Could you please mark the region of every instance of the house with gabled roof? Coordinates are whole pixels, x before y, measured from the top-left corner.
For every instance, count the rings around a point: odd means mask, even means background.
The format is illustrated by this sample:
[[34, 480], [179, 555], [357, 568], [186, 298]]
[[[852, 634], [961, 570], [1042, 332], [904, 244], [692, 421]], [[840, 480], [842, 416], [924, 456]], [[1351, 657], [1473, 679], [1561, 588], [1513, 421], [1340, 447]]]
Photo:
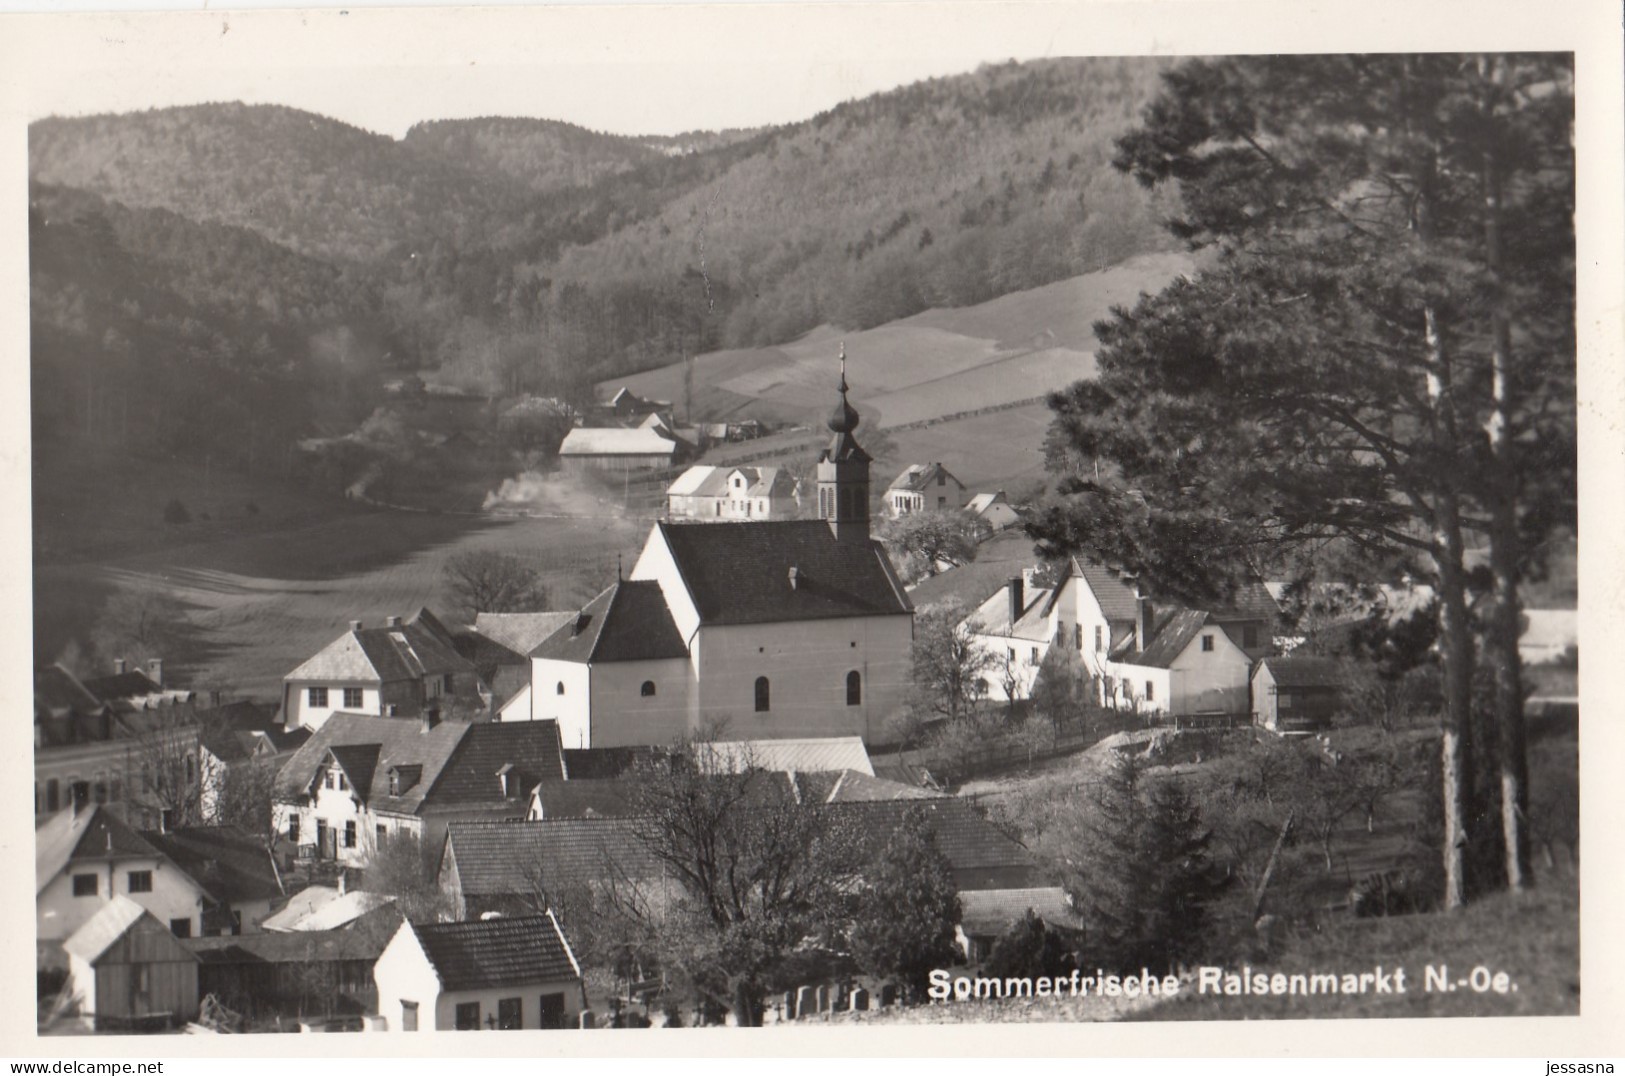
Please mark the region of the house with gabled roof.
[[933, 510], [955, 510], [964, 507], [966, 499], [966, 487], [939, 462], [909, 465], [889, 486], [884, 497], [887, 512], [893, 517]]
[[36, 937], [41, 965], [61, 964], [60, 944], [118, 896], [128, 897], [180, 937], [201, 933], [205, 911], [215, 900], [208, 890], [154, 844], [121, 821], [112, 810], [95, 804], [82, 808], [70, 806], [47, 818], [35, 831], [36, 873]]
[[1308, 735], [1328, 728], [1342, 700], [1343, 671], [1336, 661], [1328, 658], [1295, 654], [1291, 656], [1266, 657], [1257, 663], [1251, 676], [1251, 698], [1254, 723], [1282, 735]]
[[987, 521], [993, 532], [998, 533], [1021, 522], [1021, 515], [1009, 501], [1005, 491], [1001, 489], [991, 493], [979, 493], [971, 497], [965, 504], [965, 510]]
[[556, 918], [549, 912], [539, 915], [434, 924], [403, 923], [374, 966], [379, 1012], [392, 1032], [483, 1030], [553, 1029], [577, 1026], [586, 1001], [580, 966]]
[[586, 891], [600, 891], [612, 885], [636, 887], [646, 900], [659, 900], [676, 891], [661, 863], [640, 836], [642, 820], [635, 815], [587, 817], [515, 822], [480, 821], [454, 822], [448, 828], [438, 867], [439, 884], [461, 920], [489, 914], [526, 914]]
[[702, 723], [723, 722], [731, 738], [752, 739], [882, 735], [885, 719], [904, 704], [909, 683], [913, 608], [883, 548], [869, 533], [869, 457], [853, 437], [860, 418], [848, 402], [843, 364], [838, 403], [828, 423], [834, 436], [816, 464], [818, 519], [724, 523], [655, 523], [629, 578], [608, 589], [533, 651], [531, 714], [558, 720], [566, 748], [666, 743], [701, 730]]
[[720, 520], [754, 520], [795, 518], [800, 506], [799, 484], [794, 476], [785, 468], [766, 466], [720, 466], [696, 465], [688, 469], [669, 486], [667, 492], [667, 511], [669, 519]]
[[262, 839], [234, 826], [200, 826], [143, 832], [141, 836], [200, 885], [211, 901], [201, 914], [201, 935], [237, 935], [257, 930], [270, 913], [272, 905], [286, 894], [282, 877]]
[[285, 676], [281, 708], [285, 727], [318, 729], [333, 713], [394, 714], [411, 719], [432, 708], [443, 716], [484, 712], [489, 701], [474, 665], [458, 651], [453, 633], [429, 610], [423, 607], [409, 620], [390, 615], [381, 626], [367, 627], [361, 620], [351, 620], [349, 630]]
[[524, 817], [537, 783], [564, 779], [558, 730], [552, 721], [506, 723], [443, 721], [426, 712], [419, 720], [343, 713], [333, 715], [285, 764], [277, 777], [275, 810], [278, 829], [303, 857], [362, 867], [379, 843], [399, 835], [437, 845], [451, 819]]

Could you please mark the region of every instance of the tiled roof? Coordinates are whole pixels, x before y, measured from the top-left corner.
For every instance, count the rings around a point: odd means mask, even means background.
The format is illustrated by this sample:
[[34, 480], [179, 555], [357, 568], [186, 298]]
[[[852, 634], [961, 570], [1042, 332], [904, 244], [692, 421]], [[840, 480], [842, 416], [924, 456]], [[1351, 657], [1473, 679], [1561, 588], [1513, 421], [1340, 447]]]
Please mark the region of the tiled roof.
[[[909, 800], [938, 798], [944, 794], [924, 788], [854, 770], [846, 770], [837, 775], [821, 798], [822, 802], [833, 803], [872, 802], [886, 800]], [[818, 774], [818, 778], [797, 776], [805, 790], [810, 782], [827, 776]]]
[[1001, 935], [1031, 910], [1048, 924], [1069, 927], [1078, 926], [1081, 921], [1060, 886], [1013, 889], [973, 890], [960, 892], [961, 924], [967, 934], [984, 936]]
[[549, 820], [569, 818], [604, 817], [630, 817], [638, 812], [636, 785], [628, 778], [575, 779], [541, 783], [539, 794], [544, 819]]
[[1257, 581], [1240, 585], [1223, 604], [1213, 607], [1210, 616], [1217, 622], [1226, 622], [1238, 620], [1273, 620], [1280, 616], [1280, 607], [1265, 584]]
[[976, 560], [922, 580], [908, 592], [916, 608], [956, 598], [973, 609], [1010, 578], [1020, 576], [1023, 570], [1037, 565], [1032, 539], [1019, 531], [1007, 530], [982, 543], [979, 547]]
[[992, 825], [964, 800], [947, 796], [919, 800], [894, 800], [840, 803], [834, 806], [836, 819], [848, 819], [866, 832], [878, 851], [893, 832], [901, 827], [906, 813], [912, 810], [921, 810], [939, 848], [957, 873], [994, 869], [1036, 869], [1036, 861], [1024, 847]]
[[1159, 624], [1143, 651], [1125, 653], [1115, 659], [1123, 664], [1151, 668], [1169, 668], [1197, 636], [1208, 621], [1208, 614], [1204, 611], [1179, 609], [1158, 615]]
[[560, 457], [609, 455], [671, 456], [677, 448], [677, 442], [653, 429], [609, 427], [577, 427], [568, 432], [562, 442], [559, 451]]
[[228, 826], [187, 827], [164, 832], [146, 832], [141, 835], [184, 871], [217, 901], [229, 904], [280, 897], [283, 892], [269, 854], [263, 844], [239, 828]]
[[35, 700], [36, 706], [51, 712], [62, 713], [71, 711], [88, 714], [103, 709], [104, 703], [87, 689], [80, 681], [60, 665], [54, 664], [36, 671], [34, 685]]
[[[366, 799], [373, 809], [406, 814], [416, 813], [433, 782], [472, 726], [462, 721], [441, 721], [425, 733], [418, 719], [344, 713], [334, 713], [288, 761], [277, 776], [278, 795], [287, 799], [305, 793], [331, 748], [352, 745], [379, 745], [378, 759]], [[389, 795], [388, 772], [392, 766], [419, 765], [425, 778], [396, 796]]]
[[365, 804], [370, 795], [382, 745], [373, 743], [335, 745], [330, 750], [331, 755], [347, 776], [351, 786]]
[[493, 919], [454, 923], [416, 924], [412, 928], [446, 992], [578, 980], [581, 971], [555, 919], [550, 915]]
[[1108, 621], [1133, 620], [1137, 617], [1137, 601], [1134, 587], [1124, 582], [1120, 574], [1097, 563], [1081, 557], [1072, 557], [1072, 573], [1087, 583], [1102, 611]]
[[[554, 720], [473, 724], [436, 779], [425, 770], [425, 780], [433, 786], [426, 797], [428, 807], [441, 808], [486, 805], [512, 799], [521, 804], [538, 782], [561, 782], [564, 777], [558, 728]], [[498, 770], [511, 765], [518, 773], [514, 795], [505, 798]]]
[[1285, 687], [1331, 687], [1339, 685], [1343, 679], [1342, 671], [1337, 661], [1321, 657], [1304, 656], [1300, 657], [1267, 657], [1259, 664], [1267, 665], [1276, 684]]
[[661, 867], [638, 836], [636, 819], [620, 817], [546, 820], [532, 822], [502, 821], [451, 822], [447, 827], [446, 854], [455, 860], [458, 880], [464, 896], [501, 896], [531, 892], [537, 882], [553, 887], [588, 884], [615, 877], [650, 878], [660, 875]]
[[668, 495], [715, 497], [731, 496], [729, 483], [731, 476], [737, 472], [745, 479], [746, 485], [742, 495], [753, 497], [779, 497], [790, 496], [795, 492], [796, 480], [786, 469], [775, 467], [739, 466], [735, 467], [698, 465], [688, 469], [673, 482], [667, 491]]
[[856, 771], [871, 776], [875, 773], [861, 736], [844, 737], [769, 739], [695, 743], [692, 748], [697, 759], [720, 766], [735, 772], [746, 763], [767, 771], [802, 773]]
[[444, 626], [427, 609], [421, 609], [413, 619], [398, 626], [376, 626], [349, 630], [284, 677], [287, 681], [368, 682], [388, 682], [448, 674], [475, 672], [474, 666], [457, 652]]
[[1048, 589], [1035, 587], [1025, 590], [1023, 596], [1024, 606], [1022, 614], [1012, 630], [1010, 619], [1010, 597], [1008, 584], [991, 594], [967, 619], [968, 627], [977, 634], [1000, 636], [1030, 642], [1046, 642], [1050, 637], [1048, 611], [1052, 592]]
[[912, 464], [892, 482], [887, 490], [899, 490], [918, 491], [934, 486], [937, 475], [941, 472], [952, 484], [963, 487], [961, 483], [939, 463]]
[[589, 602], [583, 609], [531, 651], [533, 657], [582, 663], [650, 660], [688, 657], [688, 650], [672, 618], [657, 581], [624, 581], [616, 583]]
[[662, 749], [651, 746], [622, 746], [603, 748], [565, 749], [563, 755], [565, 771], [569, 780], [615, 778], [626, 774], [639, 765], [652, 760]]
[[300, 929], [298, 924], [304, 921], [317, 910], [338, 899], [340, 894], [336, 888], [329, 886], [311, 885], [292, 895], [284, 906], [261, 922], [261, 930], [283, 932]]
[[1003, 491], [991, 493], [981, 493], [973, 495], [967, 502], [965, 507], [969, 512], [980, 513], [991, 507], [996, 503], [1005, 503]]
[[879, 543], [838, 540], [823, 520], [794, 520], [687, 525], [657, 524], [659, 533], [668, 547], [704, 624], [747, 624], [848, 617], [907, 614], [912, 608]]
[[719, 469], [711, 465], [695, 465], [688, 468], [671, 483], [667, 490], [667, 496], [675, 495], [680, 496], [697, 495]]
[[119, 894], [114, 896], [64, 941], [63, 948], [69, 953], [92, 964], [141, 919], [148, 914], [143, 907], [128, 897]]
[[107, 810], [97, 805], [77, 809], [70, 806], [46, 819], [35, 831], [36, 871], [36, 893], [41, 891], [74, 860], [91, 859], [161, 857], [159, 850]]
[[83, 685], [86, 690], [103, 701], [133, 698], [158, 693], [164, 689], [141, 671], [127, 671], [123, 673], [83, 680]]
[[369, 913], [394, 903], [395, 898], [386, 894], [366, 891], [350, 891], [336, 897], [295, 920], [283, 929], [292, 932], [322, 931], [343, 928], [357, 921]]
[[473, 627], [475, 632], [515, 653], [523, 659], [541, 642], [576, 615], [574, 611], [524, 613], [477, 613]]

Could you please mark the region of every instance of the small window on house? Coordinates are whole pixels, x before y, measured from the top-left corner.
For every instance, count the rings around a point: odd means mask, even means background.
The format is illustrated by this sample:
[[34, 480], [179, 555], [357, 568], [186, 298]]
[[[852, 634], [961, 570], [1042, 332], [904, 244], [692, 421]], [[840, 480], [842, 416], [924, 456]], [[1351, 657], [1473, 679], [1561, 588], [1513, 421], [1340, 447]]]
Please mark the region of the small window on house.
[[640, 688], [640, 697], [654, 697], [657, 693], [655, 683], [651, 680], [643, 682]]
[[343, 771], [339, 771], [337, 775], [337, 782], [338, 790], [348, 790], [349, 787], [346, 775]]
[[328, 704], [328, 692], [326, 687], [312, 687], [308, 689], [308, 704], [313, 707], [326, 707]]
[[851, 670], [846, 677], [846, 706], [857, 706], [861, 704], [862, 698], [862, 691], [861, 676], [858, 670]]
[[169, 925], [173, 936], [179, 938], [190, 938], [192, 935], [191, 922], [190, 918], [174, 918], [169, 921]]
[[1076, 649], [1080, 652], [1083, 650], [1083, 629], [1081, 623], [1074, 626], [1075, 644]]
[[357, 824], [354, 820], [345, 822], [344, 841], [345, 848], [355, 848], [357, 843]]
[[480, 1030], [480, 1004], [477, 1000], [473, 1002], [456, 1004], [454, 1015], [454, 1025], [456, 1031]]
[[94, 874], [77, 874], [72, 876], [72, 891], [74, 897], [98, 896], [98, 876]]
[[336, 789], [336, 777], [334, 771], [329, 770], [324, 772], [324, 779], [323, 786], [327, 789]]
[[560, 696], [565, 695], [565, 686], [562, 681], [559, 681], [556, 686], [556, 694]]
[[1214, 637], [1210, 634], [1204, 634], [1202, 637], [1202, 652], [1212, 652], [1214, 649]]
[[1040, 661], [1039, 649], [1036, 647], [1031, 648], [1030, 664], [1037, 666]]
[[1015, 652], [1013, 648], [1007, 648], [1007, 660], [1013, 663], [1015, 660]]
[[754, 708], [756, 712], [770, 712], [770, 684], [767, 677], [759, 677], [755, 680], [754, 689]]
[[401, 1005], [402, 1010], [401, 1031], [419, 1031], [419, 1026], [418, 1022], [419, 1010], [418, 1002], [402, 1000]]
[[384, 842], [386, 838], [386, 829], [384, 825], [380, 824], [376, 826], [376, 842], [380, 847]]
[[1144, 697], [1146, 701], [1154, 701], [1154, 682], [1149, 680], [1145, 682], [1145, 690]]
[[443, 691], [447, 694], [452, 694], [454, 689], [454, 683], [453, 674], [447, 674], [443, 675], [442, 682]]
[[947, 499], [944, 497], [939, 496], [937, 499], [937, 505], [939, 509], [946, 507]]
[[1096, 652], [1104, 652], [1105, 648], [1104, 641], [1104, 630], [1102, 625], [1096, 625], [1094, 629], [1094, 648]]
[[131, 893], [152, 893], [152, 872], [145, 870], [141, 871], [130, 871], [127, 875], [127, 891]]
[[497, 1029], [502, 1030], [522, 1029], [521, 999], [516, 997], [499, 999], [497, 1003]]
[[344, 688], [342, 693], [343, 697], [343, 705], [345, 709], [350, 710], [360, 709], [363, 705], [363, 690], [359, 688]]
[[290, 814], [288, 818], [287, 831], [287, 836], [289, 841], [294, 844], [298, 844], [300, 833], [300, 816], [296, 814]]

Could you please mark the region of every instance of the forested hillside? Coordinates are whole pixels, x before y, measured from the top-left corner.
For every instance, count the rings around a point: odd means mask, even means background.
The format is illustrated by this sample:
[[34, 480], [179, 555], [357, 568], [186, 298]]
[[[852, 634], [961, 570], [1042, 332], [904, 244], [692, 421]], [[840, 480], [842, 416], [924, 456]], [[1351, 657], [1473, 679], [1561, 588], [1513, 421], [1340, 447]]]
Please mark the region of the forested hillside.
[[205, 463], [288, 466], [297, 439], [349, 430], [376, 406], [383, 377], [411, 370], [483, 393], [588, 398], [594, 382], [724, 348], [789, 342], [817, 325], [866, 328], [932, 308], [966, 306], [1167, 249], [1162, 206], [1109, 167], [1113, 138], [1138, 117], [1164, 65], [1155, 60], [1081, 59], [1006, 65], [904, 87], [780, 128], [643, 138], [604, 135], [550, 120], [494, 118], [421, 123], [399, 141], [287, 107], [217, 104], [38, 122], [30, 127], [33, 359], [40, 437], [70, 434]]

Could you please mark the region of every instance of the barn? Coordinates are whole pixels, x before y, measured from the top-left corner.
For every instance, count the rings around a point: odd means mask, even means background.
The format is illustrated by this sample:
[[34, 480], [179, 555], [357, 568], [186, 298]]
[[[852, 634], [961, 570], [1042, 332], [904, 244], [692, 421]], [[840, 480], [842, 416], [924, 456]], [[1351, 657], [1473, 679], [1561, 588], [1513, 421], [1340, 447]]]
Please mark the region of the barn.
[[1252, 706], [1255, 724], [1283, 735], [1308, 734], [1328, 728], [1341, 700], [1341, 672], [1337, 663], [1328, 658], [1305, 657], [1268, 657], [1259, 662], [1251, 678]]
[[117, 894], [63, 943], [69, 958], [69, 991], [81, 1014], [92, 1020], [96, 1030], [129, 1031], [184, 1024], [198, 1016], [198, 958], [175, 937], [167, 926], [128, 897]]

